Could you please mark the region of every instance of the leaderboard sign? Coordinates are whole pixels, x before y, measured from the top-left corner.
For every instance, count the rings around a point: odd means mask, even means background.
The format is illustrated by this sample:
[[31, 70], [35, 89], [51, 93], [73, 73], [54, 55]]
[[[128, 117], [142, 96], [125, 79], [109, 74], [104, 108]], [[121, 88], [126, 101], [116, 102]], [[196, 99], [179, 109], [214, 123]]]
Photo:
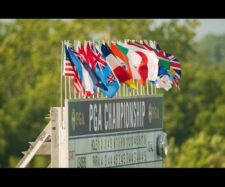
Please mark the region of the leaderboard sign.
[[110, 99], [74, 100], [68, 100], [68, 106], [69, 144], [69, 167], [73, 167], [77, 168], [81, 167], [94, 168], [117, 167], [162, 167], [162, 158], [157, 153], [157, 137], [163, 129], [162, 122], [162, 96], [149, 96], [143, 97], [139, 97]]

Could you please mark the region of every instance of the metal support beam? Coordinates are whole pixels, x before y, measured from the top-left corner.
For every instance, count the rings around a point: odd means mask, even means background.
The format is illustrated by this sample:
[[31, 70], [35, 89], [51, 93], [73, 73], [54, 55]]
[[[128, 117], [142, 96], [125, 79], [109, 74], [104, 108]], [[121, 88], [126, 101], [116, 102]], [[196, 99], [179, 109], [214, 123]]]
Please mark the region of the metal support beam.
[[29, 163], [39, 149], [50, 135], [50, 133], [51, 123], [49, 122], [48, 124], [41, 133], [32, 145], [31, 144], [28, 150], [29, 151], [24, 152], [24, 156], [23, 157], [17, 165], [16, 168], [25, 168]]
[[51, 142], [47, 142], [43, 143], [43, 144], [37, 152], [36, 155], [51, 155]]

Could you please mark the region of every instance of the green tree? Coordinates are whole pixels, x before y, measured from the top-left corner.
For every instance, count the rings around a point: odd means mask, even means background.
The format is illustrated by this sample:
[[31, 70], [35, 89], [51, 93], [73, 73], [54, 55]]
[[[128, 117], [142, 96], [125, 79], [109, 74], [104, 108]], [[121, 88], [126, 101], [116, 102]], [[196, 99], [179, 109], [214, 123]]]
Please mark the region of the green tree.
[[165, 166], [168, 167], [178, 167], [194, 168], [192, 167], [204, 168], [225, 167], [225, 159], [224, 154], [225, 154], [224, 137], [217, 134], [213, 135], [208, 134], [203, 131], [201, 131], [201, 132], [190, 138], [180, 147], [177, 147], [174, 143], [174, 139], [172, 138], [170, 142], [170, 148], [171, 152], [169, 157], [165, 160]]
[[195, 47], [195, 49], [198, 53], [198, 55], [194, 56], [194, 61], [198, 61], [205, 64], [219, 64], [223, 66], [224, 68], [225, 64], [225, 52], [224, 54], [225, 48], [225, 34], [219, 35], [208, 34], [198, 42], [198, 43]]
[[[155, 20], [139, 19], [100, 19], [62, 20], [32, 19], [26, 20], [21, 19], [6, 23], [0, 22], [0, 40], [1, 44], [0, 49], [0, 73], [2, 78], [0, 80], [0, 128], [0, 167], [15, 167], [18, 161], [21, 157], [21, 151], [25, 150], [28, 146], [27, 142], [34, 140], [46, 124], [47, 120], [45, 118], [48, 114], [50, 107], [55, 106], [59, 106], [59, 96], [61, 45], [61, 40], [98, 40], [147, 39], [156, 40], [164, 50], [169, 52], [177, 56], [182, 60], [187, 58], [188, 54], [191, 50], [194, 43], [195, 29], [198, 23], [194, 20], [186, 20], [182, 25], [176, 20], [170, 21], [155, 28], [153, 26]], [[165, 95], [165, 106], [169, 113], [165, 113], [165, 119], [168, 124], [168, 133], [182, 141], [182, 129], [186, 129], [179, 124], [185, 119], [189, 119], [189, 125], [196, 117], [188, 113], [192, 107], [196, 107], [197, 103], [185, 105], [188, 104], [182, 95], [183, 92], [172, 91], [172, 94]], [[31, 165], [31, 167], [42, 167], [43, 165], [40, 160], [44, 162], [43, 158], [37, 158]], [[174, 103], [173, 97], [175, 97], [178, 104]], [[179, 115], [175, 116], [173, 112], [178, 112]], [[169, 120], [173, 115], [172, 122]], [[184, 78], [188, 73], [186, 71]], [[193, 132], [190, 128], [188, 131]], [[188, 133], [188, 137], [192, 134]], [[188, 77], [193, 80], [191, 76]]]
[[[224, 98], [225, 91], [225, 87], [223, 83], [225, 79], [222, 75], [225, 74], [225, 69], [218, 65], [207, 65], [196, 62], [190, 62], [182, 65], [183, 73], [183, 77], [181, 81], [181, 91], [177, 92], [173, 90], [170, 94], [165, 94], [164, 103], [165, 108], [164, 119], [165, 128], [169, 135], [170, 139], [170, 152], [169, 156], [166, 160], [165, 166], [170, 167], [224, 167], [224, 145], [223, 146], [225, 127], [224, 128], [225, 114], [225, 96]], [[213, 143], [215, 141], [218, 143]]]

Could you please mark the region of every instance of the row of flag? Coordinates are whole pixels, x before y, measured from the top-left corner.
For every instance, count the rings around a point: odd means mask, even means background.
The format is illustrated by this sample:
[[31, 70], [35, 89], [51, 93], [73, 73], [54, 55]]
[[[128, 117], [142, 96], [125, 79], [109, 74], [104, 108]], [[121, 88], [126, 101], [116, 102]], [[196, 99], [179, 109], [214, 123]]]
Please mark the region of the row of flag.
[[79, 42], [75, 47], [66, 42], [64, 45], [63, 75], [71, 78], [75, 89], [77, 93], [86, 98], [100, 92], [101, 92], [111, 99], [116, 94], [120, 87], [121, 83], [123, 83], [133, 89], [137, 89], [135, 82], [139, 82], [144, 87], [147, 81], [149, 81], [157, 88], [162, 88], [167, 91], [171, 89], [174, 84], [178, 89], [181, 76], [181, 65], [178, 59], [160, 48], [159, 44], [153, 41], [145, 42], [147, 41], [128, 41], [121, 42], [114, 42], [98, 44], [94, 42], [86, 42], [83, 44]]

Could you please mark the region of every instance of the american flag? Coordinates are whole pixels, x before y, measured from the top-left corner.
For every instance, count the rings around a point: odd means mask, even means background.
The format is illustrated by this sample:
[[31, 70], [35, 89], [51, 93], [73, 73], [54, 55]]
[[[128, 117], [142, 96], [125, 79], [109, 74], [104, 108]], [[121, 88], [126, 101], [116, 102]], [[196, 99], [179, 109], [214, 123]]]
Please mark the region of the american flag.
[[64, 53], [64, 58], [63, 63], [64, 61], [63, 66], [63, 75], [66, 76], [73, 77], [75, 75], [75, 71], [74, 66], [71, 61], [70, 62], [68, 55], [67, 57], [66, 53]]
[[82, 83], [78, 76], [78, 74], [74, 66], [67, 55], [65, 54], [67, 53], [64, 53], [63, 74], [65, 76], [71, 77], [74, 87], [77, 93], [78, 93], [82, 95], [84, 94], [84, 89], [82, 85]]
[[81, 94], [82, 95], [83, 95], [85, 91], [81, 81], [78, 76], [78, 73], [75, 71], [72, 81], [73, 81], [74, 87], [77, 93]]

